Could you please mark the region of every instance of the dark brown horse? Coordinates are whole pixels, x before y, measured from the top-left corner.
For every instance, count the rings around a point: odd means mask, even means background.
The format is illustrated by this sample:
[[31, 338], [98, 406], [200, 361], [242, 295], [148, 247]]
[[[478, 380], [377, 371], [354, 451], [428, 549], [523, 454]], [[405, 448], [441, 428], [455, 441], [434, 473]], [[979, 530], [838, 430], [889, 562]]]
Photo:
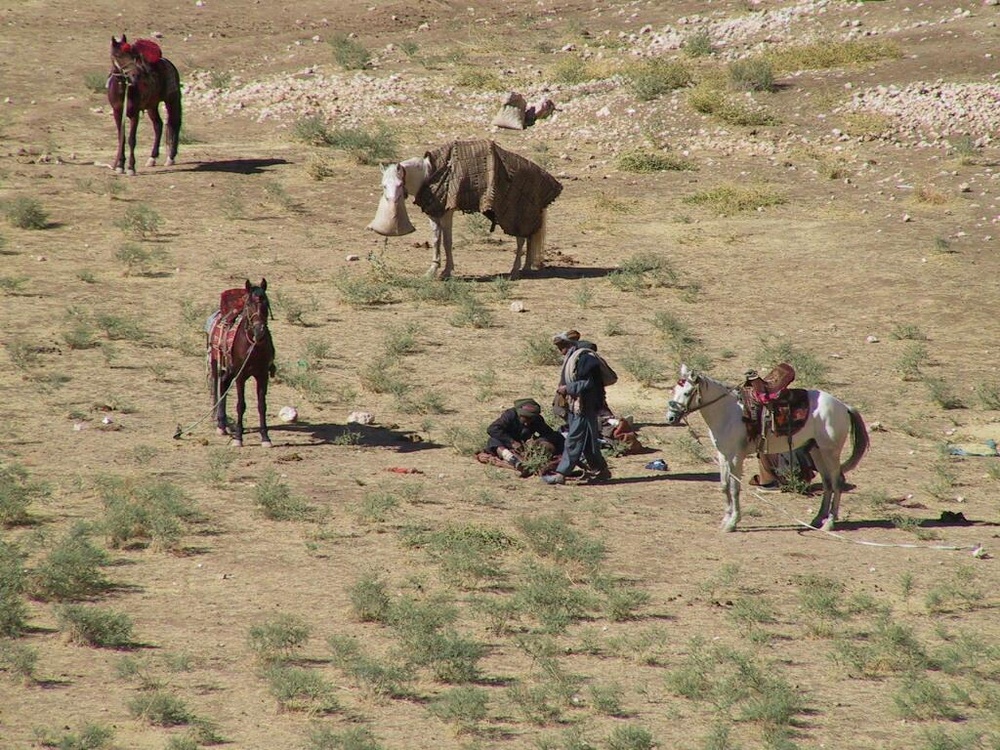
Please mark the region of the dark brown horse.
[[230, 434], [227, 428], [226, 397], [230, 386], [235, 383], [237, 396], [236, 419], [232, 434], [233, 443], [238, 447], [243, 446], [243, 420], [246, 409], [245, 384], [250, 377], [255, 378], [257, 403], [262, 447], [271, 447], [266, 420], [266, 397], [269, 377], [275, 374], [275, 352], [268, 324], [271, 313], [266, 293], [267, 281], [263, 278], [259, 286], [253, 286], [248, 279], [244, 289], [234, 289], [223, 292], [221, 309], [208, 328], [209, 364], [212, 396], [216, 411], [217, 430], [220, 435]]
[[125, 151], [124, 116], [129, 119], [127, 174], [135, 175], [135, 147], [139, 116], [142, 111], [146, 111], [154, 129], [154, 142], [147, 166], [154, 166], [158, 157], [163, 125], [159, 110], [159, 103], [164, 102], [167, 118], [167, 167], [174, 163], [177, 154], [182, 112], [179, 74], [176, 67], [168, 60], [159, 56], [159, 46], [148, 40], [139, 40], [134, 44], [129, 44], [124, 34], [120, 41], [112, 37], [111, 48], [112, 67], [107, 82], [108, 99], [112, 108], [118, 136], [117, 150], [113, 168], [118, 173], [126, 172]]

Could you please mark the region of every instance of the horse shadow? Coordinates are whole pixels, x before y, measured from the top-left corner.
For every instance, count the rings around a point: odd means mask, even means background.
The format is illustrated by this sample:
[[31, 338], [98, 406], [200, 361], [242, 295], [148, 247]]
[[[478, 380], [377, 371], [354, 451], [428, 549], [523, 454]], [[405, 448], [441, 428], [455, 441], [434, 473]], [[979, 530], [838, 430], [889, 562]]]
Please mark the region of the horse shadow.
[[314, 424], [300, 421], [295, 423], [270, 426], [270, 431], [282, 431], [305, 436], [312, 440], [305, 445], [348, 445], [362, 447], [376, 447], [395, 448], [400, 454], [445, 447], [444, 445], [423, 439], [419, 434], [413, 431], [402, 431], [377, 425], [318, 423]]
[[258, 159], [237, 159], [199, 162], [187, 169], [176, 169], [172, 171], [207, 172], [230, 173], [246, 175], [260, 174], [270, 167], [291, 164], [287, 160], [278, 158], [262, 158]]

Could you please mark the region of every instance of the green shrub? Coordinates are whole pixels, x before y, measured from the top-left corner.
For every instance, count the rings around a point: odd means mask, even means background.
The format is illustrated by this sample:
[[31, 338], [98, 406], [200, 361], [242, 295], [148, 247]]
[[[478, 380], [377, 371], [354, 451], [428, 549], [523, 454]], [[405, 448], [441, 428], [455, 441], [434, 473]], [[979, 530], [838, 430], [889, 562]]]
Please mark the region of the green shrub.
[[379, 744], [369, 728], [365, 727], [355, 727], [339, 730], [326, 726], [317, 726], [312, 729], [306, 750], [382, 750], [383, 746]]
[[630, 151], [618, 155], [616, 160], [619, 169], [626, 172], [639, 173], [651, 173], [661, 171], [695, 171], [697, 168], [694, 163], [687, 159], [670, 154], [648, 152], [642, 151]]
[[264, 674], [270, 691], [277, 701], [281, 710], [300, 711], [322, 715], [334, 713], [340, 709], [333, 685], [326, 680], [319, 672], [309, 669], [279, 665], [268, 667]]
[[274, 469], [268, 469], [263, 475], [254, 488], [253, 497], [255, 505], [259, 508], [266, 518], [279, 521], [286, 520], [302, 520], [308, 517], [312, 511], [310, 505], [303, 499], [292, 494], [291, 489]]
[[793, 366], [796, 373], [796, 381], [804, 387], [813, 387], [820, 386], [825, 382], [829, 367], [810, 352], [798, 349], [789, 341], [772, 336], [763, 336], [760, 340], [760, 349], [757, 359], [761, 362], [776, 364], [780, 362], [785, 362]]
[[733, 61], [729, 63], [728, 70], [730, 84], [735, 90], [744, 92], [755, 91], [773, 91], [775, 86], [773, 69], [771, 64], [768, 60], [761, 58], [748, 58]]
[[195, 718], [182, 699], [164, 690], [154, 690], [142, 693], [129, 700], [128, 707], [131, 716], [155, 726], [167, 727], [190, 724]]
[[200, 516], [181, 488], [167, 481], [157, 480], [143, 480], [137, 481], [114, 477], [105, 477], [99, 484], [98, 490], [105, 508], [105, 513], [100, 526], [107, 537], [109, 546], [115, 549], [149, 545], [159, 550], [169, 551], [178, 549], [180, 539], [188, 523], [199, 520]]
[[387, 623], [390, 617], [392, 602], [387, 590], [387, 585], [384, 579], [378, 575], [369, 573], [362, 576], [348, 591], [355, 617], [362, 622], [374, 622]]
[[651, 750], [658, 745], [654, 740], [652, 734], [644, 728], [634, 725], [625, 725], [614, 728], [608, 738], [607, 744], [608, 750]]
[[989, 410], [1000, 410], [1000, 383], [981, 383], [976, 385], [975, 392], [980, 401], [983, 408]]
[[249, 647], [263, 663], [275, 663], [285, 661], [291, 658], [293, 650], [299, 648], [307, 642], [311, 633], [311, 628], [301, 617], [290, 614], [279, 614], [251, 627], [248, 634]]
[[395, 289], [388, 283], [369, 274], [357, 276], [342, 272], [334, 280], [334, 286], [339, 293], [342, 301], [349, 306], [357, 308], [378, 305], [390, 304], [397, 301]]
[[682, 43], [681, 49], [687, 56], [696, 58], [709, 56], [715, 53], [715, 50], [708, 32], [704, 30], [698, 30], [688, 35]]
[[793, 72], [805, 70], [819, 70], [839, 67], [863, 65], [886, 59], [898, 59], [904, 54], [896, 42], [885, 40], [822, 40], [802, 45], [775, 47], [765, 56], [775, 69], [785, 72]]
[[[38, 660], [38, 653], [35, 648], [5, 637], [0, 637], [0, 672], [5, 672], [12, 681], [19, 681], [25, 685], [30, 685], [36, 682], [36, 667]], [[2, 628], [4, 620], [9, 619], [9, 615], [3, 612], [5, 602], [0, 597], [0, 628]]]
[[136, 274], [143, 275], [149, 274], [155, 266], [165, 261], [167, 257], [166, 251], [159, 247], [148, 249], [134, 243], [125, 243], [114, 253], [114, 258], [124, 266], [124, 276], [131, 276]]
[[113, 739], [115, 730], [111, 727], [100, 724], [88, 723], [77, 733], [68, 732], [60, 735], [51, 733], [45, 730], [40, 730], [37, 735], [41, 746], [57, 748], [61, 750], [112, 750], [115, 746]]
[[607, 554], [606, 546], [602, 542], [590, 538], [573, 528], [568, 513], [557, 513], [552, 515], [520, 516], [515, 522], [518, 529], [525, 536], [528, 547], [541, 557], [550, 559], [559, 564], [575, 563], [589, 570], [595, 569], [605, 558]]
[[640, 101], [650, 101], [677, 89], [691, 85], [694, 76], [684, 63], [657, 58], [653, 58], [632, 67], [627, 71], [627, 75], [630, 80], [632, 91]]
[[683, 202], [707, 207], [721, 216], [730, 216], [741, 213], [785, 204], [788, 200], [783, 194], [765, 185], [747, 186], [728, 184], [705, 190], [683, 198]]
[[144, 239], [151, 235], [155, 235], [159, 229], [162, 220], [158, 213], [151, 207], [145, 204], [139, 203], [126, 208], [123, 217], [114, 224], [127, 235]]
[[14, 545], [0, 539], [0, 638], [15, 638], [21, 635], [27, 626], [27, 607], [22, 597], [27, 588], [28, 583], [24, 568], [25, 555]]
[[470, 296], [462, 301], [458, 311], [450, 318], [449, 322], [456, 327], [468, 327], [476, 329], [486, 329], [493, 326], [493, 316], [490, 310], [476, 298]]
[[112, 648], [126, 648], [133, 643], [133, 622], [126, 614], [103, 608], [74, 605], [66, 605], [57, 609], [57, 619], [61, 630], [65, 632], [71, 642], [81, 645]]
[[107, 93], [108, 73], [101, 71], [90, 71], [84, 74], [83, 82], [85, 87], [90, 91], [94, 93]]
[[523, 355], [529, 364], [535, 366], [555, 366], [561, 363], [562, 357], [552, 342], [551, 336], [540, 334], [528, 336], [525, 340], [523, 351]]
[[371, 53], [351, 35], [337, 34], [329, 41], [333, 54], [334, 60], [346, 70], [361, 70], [369, 68], [371, 64]]
[[382, 163], [393, 162], [399, 160], [398, 141], [395, 132], [382, 122], [373, 131], [357, 128], [343, 128], [332, 131], [329, 136], [329, 146], [347, 152], [359, 165], [376, 166]]
[[520, 611], [536, 620], [543, 633], [560, 633], [565, 631], [569, 625], [585, 616], [592, 604], [592, 598], [585, 592], [577, 589], [564, 571], [558, 568], [538, 565], [528, 565], [525, 570], [523, 581], [514, 595]]
[[351, 637], [334, 635], [328, 639], [328, 644], [333, 654], [332, 663], [353, 679], [361, 686], [373, 694], [391, 697], [404, 697], [407, 693], [406, 685], [413, 679], [413, 672], [408, 666], [375, 659], [362, 653], [356, 639]]
[[77, 525], [51, 548], [41, 562], [30, 574], [29, 592], [32, 598], [42, 601], [79, 601], [99, 595], [109, 589], [111, 585], [101, 568], [109, 563], [108, 553], [92, 544], [88, 538], [90, 532], [85, 525]]
[[479, 723], [487, 717], [489, 698], [487, 691], [478, 687], [464, 686], [451, 689], [440, 694], [431, 701], [429, 708], [430, 713], [445, 722], [456, 725], [460, 732], [474, 732]]
[[15, 464], [0, 465], [0, 526], [9, 527], [26, 524], [30, 521], [30, 515], [28, 509], [32, 501], [36, 499], [43, 499], [49, 495], [49, 490], [47, 486], [41, 483], [30, 480], [27, 470], [22, 466]]
[[16, 228], [34, 230], [45, 229], [48, 225], [48, 214], [37, 199], [26, 196], [20, 196], [9, 201], [5, 206], [5, 214], [9, 223]]

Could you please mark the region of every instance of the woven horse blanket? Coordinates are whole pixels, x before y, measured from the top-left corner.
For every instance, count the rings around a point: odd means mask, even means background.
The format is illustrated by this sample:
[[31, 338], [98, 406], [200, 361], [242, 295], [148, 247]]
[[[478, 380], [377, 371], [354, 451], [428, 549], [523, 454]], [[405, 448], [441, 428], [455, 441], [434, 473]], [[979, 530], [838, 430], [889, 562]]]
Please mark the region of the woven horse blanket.
[[541, 225], [544, 211], [562, 192], [562, 184], [544, 169], [522, 156], [505, 150], [491, 140], [454, 141], [426, 153], [431, 165], [430, 175], [413, 200], [430, 217], [439, 217], [451, 210], [482, 213], [507, 234], [516, 237], [530, 237]]

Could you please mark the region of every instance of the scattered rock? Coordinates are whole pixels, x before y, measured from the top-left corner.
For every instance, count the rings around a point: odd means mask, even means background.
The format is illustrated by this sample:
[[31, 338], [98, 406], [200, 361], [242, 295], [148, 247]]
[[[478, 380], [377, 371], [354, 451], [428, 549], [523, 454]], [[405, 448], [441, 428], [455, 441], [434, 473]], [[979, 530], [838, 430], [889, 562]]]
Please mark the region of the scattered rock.
[[279, 419], [286, 423], [293, 423], [297, 421], [298, 417], [298, 412], [293, 406], [283, 406], [278, 413]]
[[372, 413], [364, 411], [352, 411], [347, 418], [347, 423], [350, 423], [366, 425], [370, 425], [375, 422], [375, 418]]
[[510, 303], [510, 311], [514, 313], [521, 313], [526, 311], [524, 302], [520, 300], [517, 300]]

